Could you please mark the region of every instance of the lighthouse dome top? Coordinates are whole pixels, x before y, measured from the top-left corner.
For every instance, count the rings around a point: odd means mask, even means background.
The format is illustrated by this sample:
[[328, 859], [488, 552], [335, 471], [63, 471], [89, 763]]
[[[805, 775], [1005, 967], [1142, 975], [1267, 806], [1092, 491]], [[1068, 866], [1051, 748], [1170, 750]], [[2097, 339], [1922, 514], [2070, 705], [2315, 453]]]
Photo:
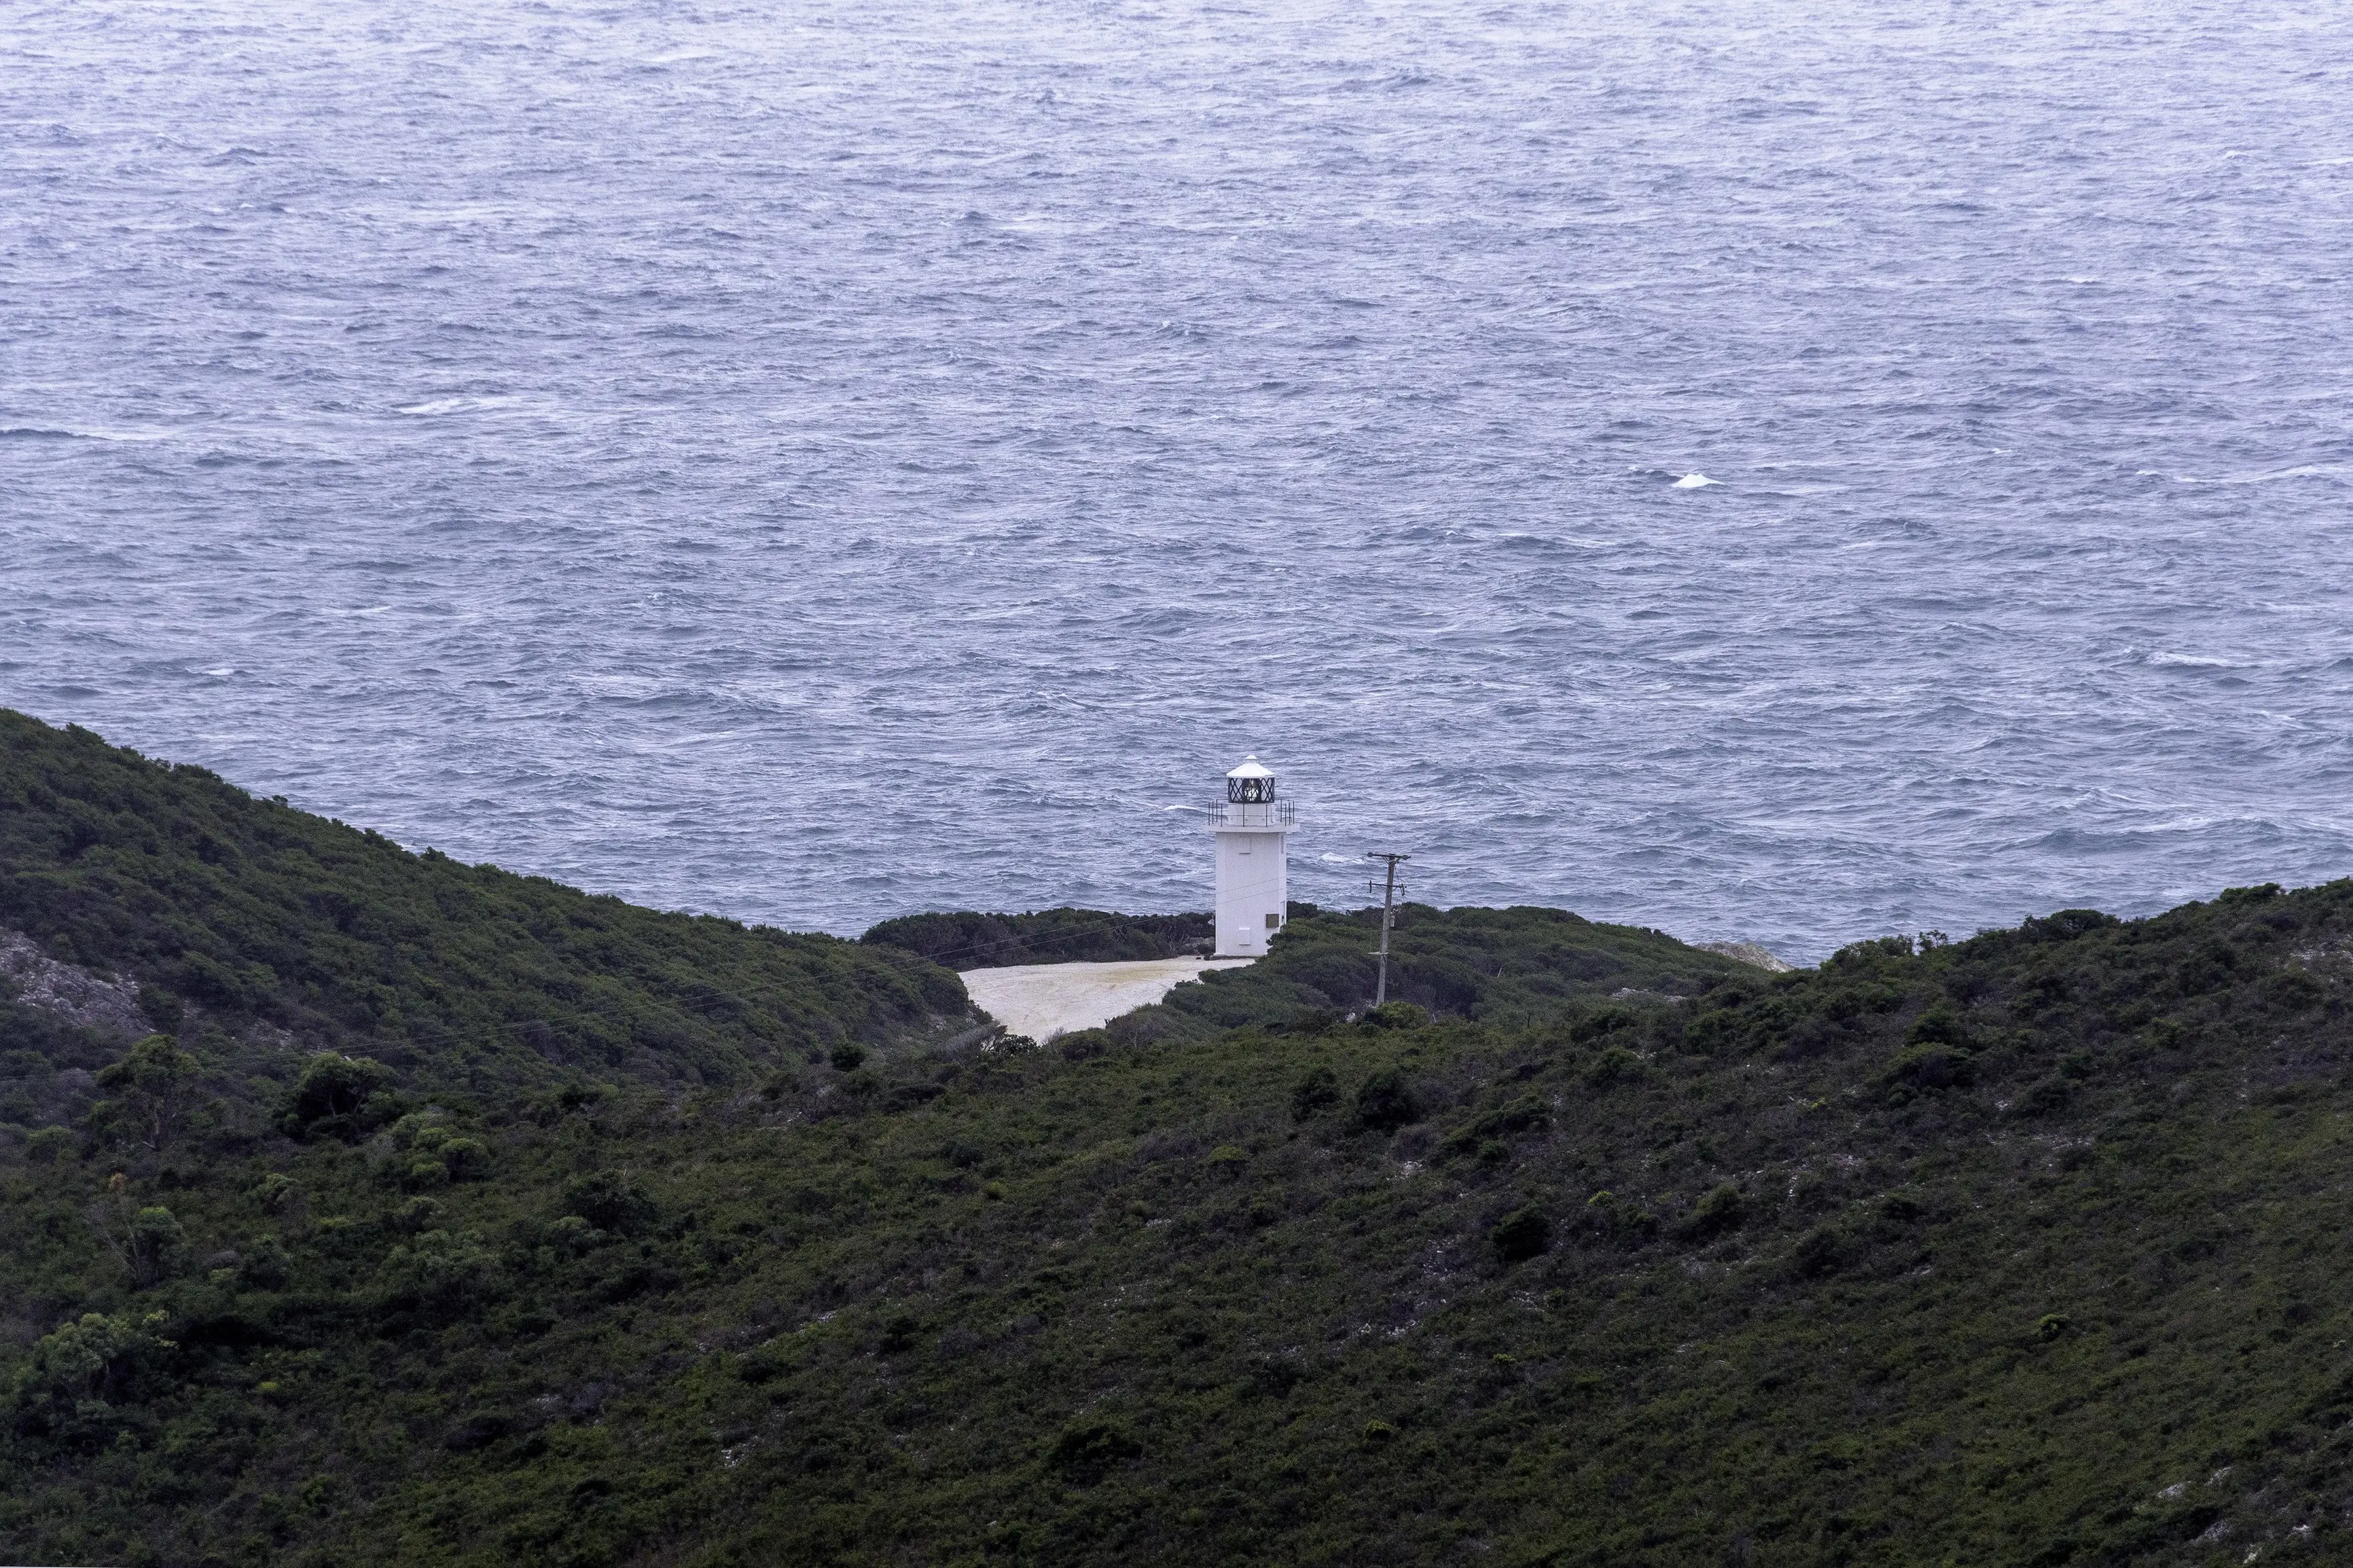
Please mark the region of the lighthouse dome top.
[[1275, 774], [1252, 754], [1227, 774], [1227, 801], [1235, 804], [1254, 804], [1271, 802], [1275, 798]]

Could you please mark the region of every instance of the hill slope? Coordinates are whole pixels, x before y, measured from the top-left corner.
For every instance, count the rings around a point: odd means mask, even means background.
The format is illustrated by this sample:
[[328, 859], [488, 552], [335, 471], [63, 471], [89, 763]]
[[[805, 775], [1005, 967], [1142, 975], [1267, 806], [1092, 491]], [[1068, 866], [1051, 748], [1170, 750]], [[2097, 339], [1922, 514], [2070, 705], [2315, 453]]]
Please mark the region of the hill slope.
[[960, 1027], [970, 1009], [958, 983], [939, 968], [849, 942], [644, 910], [490, 867], [470, 867], [244, 794], [201, 769], [153, 763], [80, 731], [58, 731], [0, 709], [0, 926], [26, 932], [51, 958], [136, 978], [155, 1024], [179, 1031], [189, 1010], [232, 1035], [281, 1035], [308, 1047], [358, 1049], [442, 1085], [494, 1086], [622, 1075], [659, 1083], [726, 1083], [844, 1039], [876, 1045]]
[[78, 1124], [0, 1140], [0, 1554], [30, 1561], [551, 1563], [2231, 1563], [2339, 1560], [2347, 1550], [2353, 1433], [2353, 882], [2288, 894], [2255, 888], [2135, 923], [2075, 910], [1960, 943], [1863, 942], [1809, 973], [1689, 970], [1691, 994], [1523, 996], [1495, 1016], [1425, 1020], [1403, 1005], [1350, 1023], [1282, 997], [1279, 1023], [1014, 1055], [969, 1042], [793, 1062], [746, 1089], [477, 1087], [313, 1085], [361, 1103], [259, 1128], [207, 1117], [204, 1098], [235, 1066], [1, 1008], [12, 1062], [85, 1083]]
[[[1553, 1016], [1568, 1002], [1641, 992], [1652, 1000], [1690, 995], [1728, 979], [1757, 976], [1757, 966], [1685, 944], [1653, 930], [1594, 923], [1566, 910], [1535, 907], [1440, 910], [1409, 903], [1397, 910], [1392, 931], [1388, 996], [1438, 1016], [1519, 1024]], [[1245, 1025], [1310, 1033], [1371, 1006], [1377, 993], [1380, 910], [1331, 911], [1296, 903], [1267, 956], [1246, 967], [1210, 972], [1158, 1004], [1061, 1042], [1070, 1051], [1208, 1036]], [[963, 913], [906, 917], [881, 923], [860, 936], [861, 944], [902, 948], [961, 970], [1019, 963], [1172, 957], [1209, 949], [1211, 921], [1206, 914], [1151, 918], [1063, 908], [1024, 916]]]

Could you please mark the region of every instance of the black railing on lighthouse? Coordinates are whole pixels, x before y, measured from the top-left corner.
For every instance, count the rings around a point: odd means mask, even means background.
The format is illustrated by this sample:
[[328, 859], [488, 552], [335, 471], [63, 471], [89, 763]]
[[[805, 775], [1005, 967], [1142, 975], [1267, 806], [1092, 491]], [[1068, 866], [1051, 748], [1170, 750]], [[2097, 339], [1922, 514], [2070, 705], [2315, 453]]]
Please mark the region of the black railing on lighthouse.
[[1296, 825], [1294, 803], [1284, 801], [1258, 804], [1222, 804], [1205, 808], [1208, 825], [1214, 826], [1252, 827], [1289, 827]]

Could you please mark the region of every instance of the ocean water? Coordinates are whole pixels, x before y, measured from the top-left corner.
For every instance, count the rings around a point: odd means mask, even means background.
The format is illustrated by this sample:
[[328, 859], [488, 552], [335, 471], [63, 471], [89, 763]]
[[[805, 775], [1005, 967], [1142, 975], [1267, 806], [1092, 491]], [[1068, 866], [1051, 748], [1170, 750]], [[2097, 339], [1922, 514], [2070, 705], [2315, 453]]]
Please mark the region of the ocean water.
[[1308, 825], [1294, 842], [1296, 897], [1361, 902], [1370, 847], [1409, 849], [1412, 896], [1440, 904], [1535, 901], [1812, 959], [1859, 935], [1998, 924], [2066, 905], [2139, 913], [2252, 881], [2353, 874], [2353, 8], [2339, 3], [1277, 3], [192, 0], [20, 0], [0, 10], [0, 700], [423, 845], [657, 904], [840, 932], [918, 908], [1206, 908], [1208, 848], [1189, 814], [1246, 751], [1275, 763]]

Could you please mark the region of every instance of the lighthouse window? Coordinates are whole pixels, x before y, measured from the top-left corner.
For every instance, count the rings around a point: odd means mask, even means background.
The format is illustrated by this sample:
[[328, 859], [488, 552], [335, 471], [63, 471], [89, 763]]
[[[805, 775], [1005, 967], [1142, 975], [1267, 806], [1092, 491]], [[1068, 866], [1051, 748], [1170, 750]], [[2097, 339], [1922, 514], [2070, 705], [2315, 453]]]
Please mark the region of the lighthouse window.
[[1279, 929], [1282, 923], [1282, 916], [1277, 913], [1271, 912], [1265, 915], [1265, 928], [1271, 931]]

